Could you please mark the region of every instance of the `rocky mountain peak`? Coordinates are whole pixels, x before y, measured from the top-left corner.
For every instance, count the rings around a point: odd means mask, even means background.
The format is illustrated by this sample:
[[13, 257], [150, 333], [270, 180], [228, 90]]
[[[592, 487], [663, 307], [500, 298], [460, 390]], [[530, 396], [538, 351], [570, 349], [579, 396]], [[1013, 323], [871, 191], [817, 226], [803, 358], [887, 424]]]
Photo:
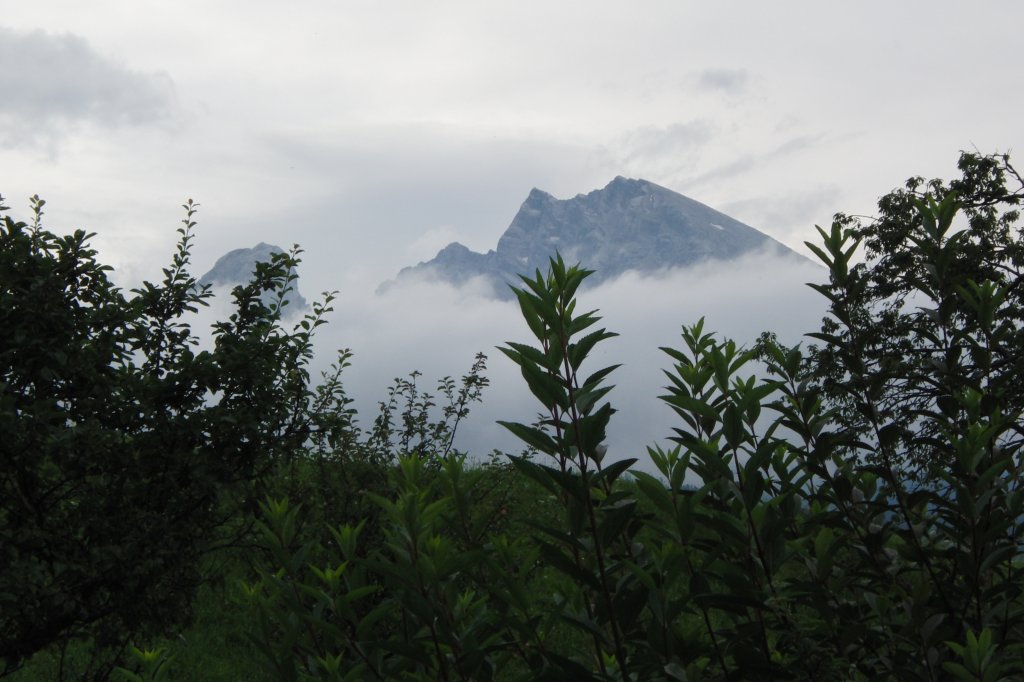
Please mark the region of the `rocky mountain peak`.
[[[271, 244], [261, 242], [250, 248], [241, 248], [230, 251], [219, 258], [211, 269], [199, 279], [199, 284], [215, 286], [222, 285], [235, 286], [249, 282], [258, 262], [268, 262], [274, 254], [286, 252], [281, 247]], [[306, 302], [298, 290], [298, 279], [293, 285], [293, 289], [287, 297], [289, 313], [306, 308]]]
[[481, 275], [492, 281], [498, 296], [508, 296], [506, 283], [518, 283], [517, 273], [531, 273], [536, 269], [546, 270], [548, 259], [558, 252], [568, 262], [580, 262], [596, 272], [589, 282], [596, 283], [631, 270], [646, 272], [691, 265], [710, 259], [728, 260], [758, 250], [802, 258], [761, 232], [699, 202], [648, 181], [617, 176], [603, 188], [562, 200], [536, 188], [531, 191], [494, 249], [483, 255], [456, 243], [447, 246], [434, 259], [400, 271], [399, 279], [414, 273], [426, 274], [457, 284]]

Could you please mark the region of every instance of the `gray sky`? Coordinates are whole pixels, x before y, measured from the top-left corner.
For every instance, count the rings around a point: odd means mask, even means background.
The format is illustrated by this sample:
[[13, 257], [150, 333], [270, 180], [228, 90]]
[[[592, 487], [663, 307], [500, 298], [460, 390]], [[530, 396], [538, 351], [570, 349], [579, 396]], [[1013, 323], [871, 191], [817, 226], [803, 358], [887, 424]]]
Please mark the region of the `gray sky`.
[[[880, 1], [846, 2], [410, 2], [352, 1], [248, 2], [36, 0], [5, 5], [0, 24], [0, 190], [17, 215], [26, 215], [28, 195], [38, 193], [48, 200], [47, 226], [55, 230], [86, 229], [99, 233], [94, 243], [126, 286], [154, 277], [170, 256], [186, 197], [201, 203], [194, 267], [199, 275], [225, 251], [263, 241], [305, 247], [301, 291], [342, 290], [337, 320], [361, 359], [389, 377], [406, 372], [414, 355], [389, 342], [394, 362], [379, 355], [380, 338], [393, 331], [371, 291], [403, 266], [428, 259], [453, 239], [480, 251], [492, 248], [533, 186], [565, 198], [603, 186], [616, 175], [648, 179], [721, 210], [797, 249], [836, 211], [870, 214], [876, 198], [912, 175], [951, 176], [959, 149], [1014, 151], [1021, 147], [1024, 96], [1018, 62], [1024, 6], [1018, 2]], [[655, 300], [670, 301], [678, 293], [661, 288]], [[780, 293], [780, 321], [792, 309]]]

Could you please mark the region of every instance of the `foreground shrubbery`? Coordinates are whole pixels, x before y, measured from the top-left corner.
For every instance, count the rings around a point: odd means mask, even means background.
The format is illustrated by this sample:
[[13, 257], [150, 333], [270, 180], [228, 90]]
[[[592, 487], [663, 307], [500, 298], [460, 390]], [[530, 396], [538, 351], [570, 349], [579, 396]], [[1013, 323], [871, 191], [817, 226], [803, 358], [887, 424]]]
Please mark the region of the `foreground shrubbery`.
[[[588, 679], [603, 680], [798, 679], [1016, 679], [1024, 674], [1024, 581], [1021, 551], [1022, 335], [1024, 255], [1016, 210], [1024, 185], [1005, 157], [962, 156], [963, 177], [949, 185], [916, 181], [882, 199], [880, 219], [865, 226], [841, 215], [813, 249], [830, 269], [830, 283], [815, 287], [830, 301], [830, 313], [810, 350], [783, 347], [767, 334], [750, 350], [716, 337], [697, 324], [683, 328], [680, 347], [664, 349], [671, 363], [664, 402], [680, 416], [673, 449], [648, 450], [659, 476], [631, 470], [634, 460], [606, 462], [602, 442], [613, 411], [606, 382], [616, 368], [583, 369], [593, 347], [613, 334], [597, 327], [597, 314], [577, 312], [575, 292], [589, 272], [554, 259], [549, 274], [526, 278], [516, 296], [533, 340], [501, 348], [518, 366], [543, 411], [538, 424], [505, 423], [534, 453], [472, 468], [450, 447], [455, 424], [479, 395], [481, 363], [461, 385], [442, 383], [448, 409], [437, 423], [428, 417], [432, 398], [401, 382], [369, 435], [356, 431], [337, 377], [318, 393], [299, 390], [311, 423], [335, 405], [333, 431], [308, 430], [309, 455], [274, 467], [263, 488], [272, 494], [258, 512], [257, 550], [243, 550], [233, 572], [247, 573], [245, 634], [270, 679]], [[137, 652], [137, 675], [146, 680], [177, 669], [159, 652]], [[854, 263], [862, 244], [866, 261]]]
[[[128, 296], [113, 285], [82, 230], [62, 238], [41, 227], [44, 202], [34, 197], [31, 224], [4, 216], [0, 231], [0, 569], [0, 675], [15, 669], [38, 652], [48, 651], [59, 660], [56, 676], [105, 678], [132, 637], [154, 636], [189, 621], [194, 594], [204, 580], [200, 565], [211, 552], [249, 538], [254, 496], [266, 494], [265, 482], [303, 450], [310, 437], [329, 437], [345, 428], [343, 406], [330, 395], [316, 396], [307, 388], [312, 329], [321, 324], [326, 304], [317, 304], [293, 330], [281, 326], [281, 308], [291, 284], [295, 253], [260, 265], [249, 284], [233, 291], [234, 314], [213, 328], [213, 349], [197, 353], [185, 318], [210, 295], [188, 272], [195, 205], [188, 202], [177, 251], [158, 284], [147, 282]], [[84, 642], [90, 651], [79, 667], [64, 673], [68, 646]]]

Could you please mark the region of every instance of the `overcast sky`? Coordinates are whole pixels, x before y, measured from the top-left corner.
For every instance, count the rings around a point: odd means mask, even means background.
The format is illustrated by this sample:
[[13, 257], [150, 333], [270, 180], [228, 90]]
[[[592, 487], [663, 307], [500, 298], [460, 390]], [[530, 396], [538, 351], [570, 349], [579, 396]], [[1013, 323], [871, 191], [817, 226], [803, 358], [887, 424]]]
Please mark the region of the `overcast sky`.
[[[617, 175], [647, 179], [715, 207], [797, 249], [837, 211], [870, 215], [876, 198], [912, 175], [950, 177], [959, 150], [1016, 151], [1022, 147], [1024, 99], [1019, 62], [1024, 4], [1017, 2], [667, 2], [407, 2], [365, 1], [235, 2], [39, 0], [6, 4], [0, 22], [0, 191], [18, 215], [25, 216], [28, 196], [37, 192], [48, 200], [47, 226], [57, 231], [81, 227], [99, 233], [94, 243], [125, 286], [156, 276], [170, 254], [186, 197], [201, 203], [195, 258], [197, 275], [227, 250], [263, 241], [306, 248], [301, 287], [307, 298], [329, 288], [376, 310], [369, 292], [403, 266], [428, 259], [453, 239], [480, 251], [492, 248], [533, 186], [563, 198], [602, 187]], [[338, 313], [342, 322], [370, 318], [349, 308]], [[374, 335], [353, 326], [351, 337]]]

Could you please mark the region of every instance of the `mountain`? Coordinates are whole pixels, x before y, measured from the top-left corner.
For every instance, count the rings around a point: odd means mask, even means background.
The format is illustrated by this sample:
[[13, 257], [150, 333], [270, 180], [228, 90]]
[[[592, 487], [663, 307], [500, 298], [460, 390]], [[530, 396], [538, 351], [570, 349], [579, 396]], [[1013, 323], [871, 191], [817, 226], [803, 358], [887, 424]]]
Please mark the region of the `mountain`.
[[757, 230], [692, 199], [645, 180], [630, 179], [619, 176], [603, 188], [562, 201], [536, 188], [531, 191], [494, 250], [479, 254], [456, 242], [443, 248], [434, 259], [400, 270], [396, 281], [424, 275], [459, 285], [478, 276], [493, 284], [495, 293], [504, 299], [512, 296], [505, 283], [519, 283], [517, 273], [533, 274], [536, 268], [546, 272], [548, 260], [557, 250], [568, 263], [579, 263], [596, 273], [589, 279], [592, 285], [632, 270], [646, 272], [691, 265], [710, 259], [728, 260], [756, 250], [803, 260], [801, 256]]
[[[251, 248], [241, 248], [230, 251], [218, 259], [210, 270], [199, 279], [199, 285], [208, 284], [212, 286], [223, 285], [233, 286], [249, 282], [255, 269], [257, 262], [269, 262], [274, 253], [285, 253], [281, 247], [262, 242]], [[288, 303], [287, 312], [291, 313], [305, 308], [307, 303], [298, 290], [298, 279], [293, 282], [293, 289], [285, 299]], [[269, 302], [270, 295], [268, 291], [264, 296], [264, 302]]]

